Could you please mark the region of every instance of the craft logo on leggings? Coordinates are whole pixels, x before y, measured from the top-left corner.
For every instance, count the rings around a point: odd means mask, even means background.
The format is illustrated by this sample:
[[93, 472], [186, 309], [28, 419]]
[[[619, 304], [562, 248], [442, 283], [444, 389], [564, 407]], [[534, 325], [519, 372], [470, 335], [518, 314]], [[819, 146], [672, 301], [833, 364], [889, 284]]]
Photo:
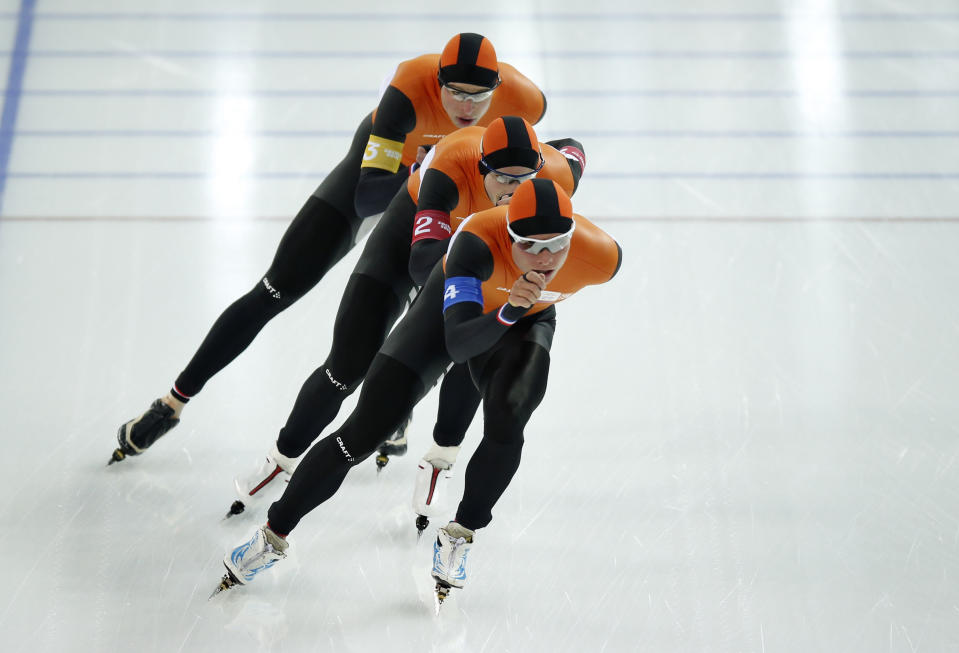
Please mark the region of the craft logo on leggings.
[[338, 444], [340, 449], [346, 458], [350, 462], [354, 462], [354, 459], [346, 447], [341, 437], [336, 437], [336, 441]]
[[326, 375], [332, 384], [340, 390], [344, 391], [348, 390], [348, 385], [337, 380], [333, 376], [328, 367], [325, 370]]
[[264, 285], [268, 292], [273, 298], [278, 300], [281, 299], [281, 293], [271, 285], [267, 277], [264, 277], [262, 280], [263, 285]]

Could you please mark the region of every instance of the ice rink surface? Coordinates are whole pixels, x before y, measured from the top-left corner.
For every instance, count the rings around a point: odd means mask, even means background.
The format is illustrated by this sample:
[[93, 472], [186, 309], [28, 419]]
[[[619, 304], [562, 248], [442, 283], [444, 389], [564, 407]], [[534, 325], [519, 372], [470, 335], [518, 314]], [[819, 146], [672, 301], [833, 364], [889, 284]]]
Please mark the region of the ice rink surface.
[[[952, 653], [959, 648], [959, 5], [952, 1], [490, 2], [479, 5], [234, 1], [6, 0], [0, 3], [0, 43], [7, 72], [0, 138], [0, 430], [0, 549], [3, 553], [0, 629], [3, 651], [542, 651]], [[303, 380], [326, 357], [335, 307], [359, 250], [342, 261], [314, 291], [277, 319], [185, 409], [182, 424], [143, 456], [106, 468], [117, 427], [166, 391], [222, 309], [260, 279], [289, 220], [345, 149], [358, 121], [374, 106], [381, 81], [400, 60], [439, 49], [457, 31], [477, 31], [545, 90], [550, 106], [537, 131], [542, 140], [571, 136], [584, 142], [588, 163], [574, 206], [620, 240], [625, 264], [611, 284], [585, 290], [560, 306], [549, 391], [527, 429], [523, 466], [472, 550], [470, 582], [433, 616], [429, 534], [417, 543], [409, 501], [416, 462], [429, 443], [437, 401], [432, 393], [414, 412], [411, 451], [377, 475], [371, 460], [353, 470], [338, 496], [307, 517], [292, 535], [291, 557], [247, 587], [207, 601], [223, 571], [221, 557], [263, 521], [266, 506], [221, 522], [233, 498], [230, 480], [266, 454]], [[477, 419], [460, 460], [464, 462], [482, 433]]]

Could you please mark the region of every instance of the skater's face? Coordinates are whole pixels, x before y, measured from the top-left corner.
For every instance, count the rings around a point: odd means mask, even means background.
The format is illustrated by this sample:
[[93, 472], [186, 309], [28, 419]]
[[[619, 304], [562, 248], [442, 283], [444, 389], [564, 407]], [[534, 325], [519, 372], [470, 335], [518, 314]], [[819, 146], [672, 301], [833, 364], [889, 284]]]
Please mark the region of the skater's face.
[[492, 100], [494, 89], [477, 85], [461, 83], [451, 83], [441, 86], [440, 94], [442, 106], [455, 126], [459, 128], [473, 126], [481, 119], [488, 109]]
[[[514, 240], [512, 247], [512, 256], [515, 263], [522, 273], [534, 271], [544, 275], [547, 284], [552, 280], [566, 261], [570, 250], [570, 234], [555, 233], [530, 235], [527, 240]], [[547, 241], [553, 249], [560, 248], [555, 252], [545, 247], [533, 254], [529, 252], [540, 247], [535, 241]]]
[[514, 191], [522, 181], [535, 177], [537, 170], [522, 166], [509, 166], [488, 172], [484, 177], [484, 185], [486, 193], [495, 206], [500, 206], [508, 204]]

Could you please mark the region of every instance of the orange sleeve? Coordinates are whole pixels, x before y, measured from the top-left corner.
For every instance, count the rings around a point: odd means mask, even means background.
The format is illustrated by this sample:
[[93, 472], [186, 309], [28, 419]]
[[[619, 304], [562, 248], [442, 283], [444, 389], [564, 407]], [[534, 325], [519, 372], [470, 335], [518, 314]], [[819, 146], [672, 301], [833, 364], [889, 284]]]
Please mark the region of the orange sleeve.
[[373, 124], [370, 140], [361, 167], [375, 167], [394, 172], [402, 165], [409, 166], [415, 161], [418, 147], [422, 145], [434, 145], [451, 126], [441, 103], [436, 75], [438, 55], [425, 55], [400, 63], [373, 115]]
[[458, 187], [465, 179], [467, 170], [464, 169], [464, 165], [468, 165], [471, 160], [474, 168], [481, 155], [481, 145], [484, 128], [473, 126], [459, 129], [441, 140], [435, 147], [435, 154], [429, 166], [445, 173], [457, 182]]
[[574, 243], [566, 265], [573, 264], [570, 272], [574, 272], [578, 282], [585, 286], [606, 283], [616, 275], [622, 263], [622, 251], [619, 245], [609, 234], [581, 215], [575, 213], [576, 229], [574, 233]]
[[497, 117], [508, 115], [514, 115], [522, 117], [532, 124], [538, 123], [545, 113], [546, 107], [545, 95], [533, 82], [509, 64], [499, 61], [499, 70], [502, 83], [495, 93], [487, 115], [492, 116], [491, 121]]
[[576, 184], [569, 164], [565, 156], [553, 147], [544, 143], [540, 143], [541, 150], [544, 158], [545, 163], [543, 168], [536, 176], [540, 178], [546, 178], [556, 182], [565, 191], [567, 195], [572, 196], [576, 189]]

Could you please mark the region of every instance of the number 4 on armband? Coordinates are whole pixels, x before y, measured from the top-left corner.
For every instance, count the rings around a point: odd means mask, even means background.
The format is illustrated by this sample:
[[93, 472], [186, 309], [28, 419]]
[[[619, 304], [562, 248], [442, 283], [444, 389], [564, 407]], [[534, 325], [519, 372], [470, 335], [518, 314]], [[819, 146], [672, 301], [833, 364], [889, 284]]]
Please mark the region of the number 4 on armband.
[[455, 299], [459, 293], [456, 288], [455, 284], [448, 285], [444, 295], [444, 300], [451, 299]]

